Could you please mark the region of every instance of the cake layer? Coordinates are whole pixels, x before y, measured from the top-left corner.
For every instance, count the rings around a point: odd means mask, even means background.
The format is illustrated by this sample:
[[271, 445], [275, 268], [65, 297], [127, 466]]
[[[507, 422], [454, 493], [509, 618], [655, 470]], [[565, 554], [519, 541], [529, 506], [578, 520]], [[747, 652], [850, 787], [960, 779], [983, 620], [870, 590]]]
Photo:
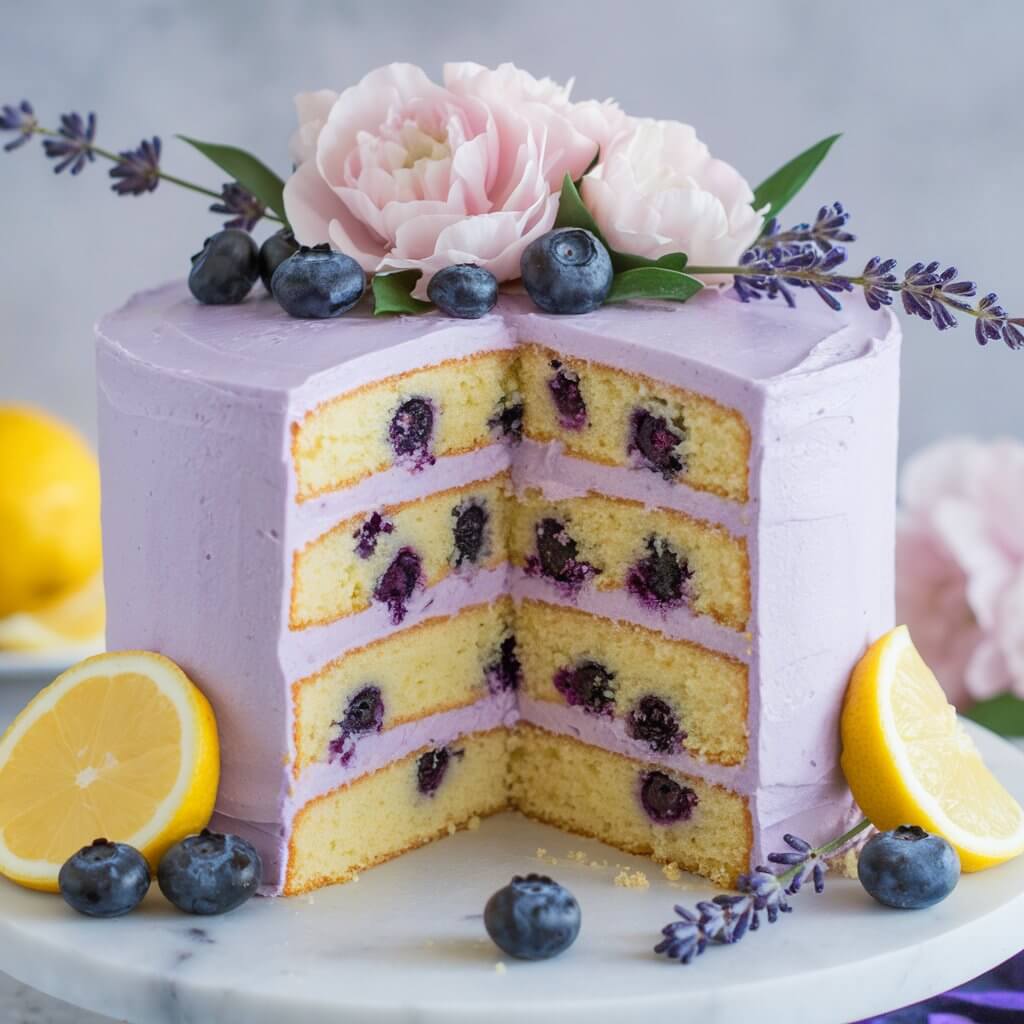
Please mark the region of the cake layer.
[[753, 832], [747, 801], [740, 795], [692, 776], [672, 772], [579, 742], [565, 735], [555, 735], [531, 725], [521, 724], [512, 751], [513, 802], [525, 814], [567, 830], [599, 839], [628, 852], [650, 856], [700, 874], [721, 885], [733, 885], [739, 875], [749, 869]]
[[641, 503], [597, 494], [558, 500], [547, 499], [539, 488], [529, 488], [518, 496], [509, 544], [511, 559], [529, 574], [543, 577], [571, 595], [591, 586], [599, 590], [625, 590], [642, 606], [658, 612], [687, 607], [735, 630], [745, 630], [750, 613], [750, 566], [745, 542], [717, 525], [701, 521], [674, 510], [648, 507]]
[[315, 762], [349, 764], [359, 746], [376, 743], [378, 735], [414, 720], [474, 704], [488, 694], [516, 688], [519, 674], [511, 599], [506, 598], [493, 603], [468, 607], [453, 615], [435, 617], [347, 652], [318, 672], [293, 684], [295, 758], [292, 771], [296, 777]]
[[296, 496], [300, 502], [329, 491], [349, 487], [368, 476], [397, 464], [416, 472], [438, 458], [467, 452], [492, 443], [521, 420], [513, 367], [514, 352], [501, 350], [480, 353], [389, 376], [323, 402], [293, 425], [292, 454], [297, 480]]
[[430, 588], [452, 573], [470, 573], [481, 568], [490, 569], [507, 561], [506, 539], [508, 531], [506, 520], [510, 479], [507, 472], [491, 479], [440, 492], [409, 503], [388, 505], [371, 513], [344, 520], [294, 555], [290, 619], [292, 630], [320, 625], [361, 612], [375, 603], [386, 607], [396, 625], [405, 618], [410, 600], [419, 591]]
[[612, 621], [574, 609], [526, 599], [518, 607], [515, 623], [518, 656], [522, 666], [523, 692], [534, 699], [572, 706], [579, 716], [619, 719], [627, 736], [646, 748], [649, 754], [672, 754], [684, 750], [697, 759], [733, 766], [745, 760], [748, 746], [748, 667], [741, 662], [689, 642], [673, 640], [653, 630], [622, 621]]
[[470, 823], [475, 818], [495, 813], [508, 805], [508, 733], [504, 728], [465, 736], [449, 746], [421, 750], [311, 801], [295, 815], [289, 842], [288, 868], [284, 886], [285, 894], [296, 894], [328, 884], [350, 880], [359, 871], [392, 858]]
[[519, 388], [523, 401], [523, 427], [526, 437], [541, 442], [559, 441], [570, 455], [611, 466], [627, 466], [648, 471], [669, 482], [684, 481], [693, 488], [743, 502], [748, 498], [750, 427], [739, 413], [709, 398], [654, 379], [636, 371], [627, 372], [594, 361], [570, 357], [546, 347], [528, 343], [519, 350]]

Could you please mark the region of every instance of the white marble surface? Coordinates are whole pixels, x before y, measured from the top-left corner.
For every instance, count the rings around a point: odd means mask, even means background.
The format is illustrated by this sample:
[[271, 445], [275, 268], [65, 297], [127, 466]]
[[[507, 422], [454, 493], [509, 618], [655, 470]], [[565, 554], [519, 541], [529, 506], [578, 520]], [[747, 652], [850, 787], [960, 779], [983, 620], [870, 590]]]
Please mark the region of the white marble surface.
[[[826, 895], [800, 894], [795, 913], [731, 949], [713, 949], [688, 969], [657, 960], [650, 951], [675, 902], [691, 903], [710, 891], [700, 882], [668, 883], [655, 866], [508, 814], [365, 874], [358, 883], [286, 901], [257, 901], [225, 918], [199, 919], [180, 916], [154, 891], [139, 912], [115, 922], [95, 922], [75, 916], [57, 899], [0, 883], [0, 969], [35, 987], [31, 989], [0, 975], [0, 1021], [95, 1024], [110, 1020], [40, 995], [39, 989], [81, 1006], [139, 1024], [279, 1024], [281, 1020], [373, 1022], [479, 1021], [485, 1014], [491, 1024], [534, 1019], [540, 1004], [567, 1023], [635, 1020], [636, 1011], [681, 1013], [710, 1024], [763, 1019], [766, 1005], [785, 1005], [788, 1024], [836, 1024], [907, 1004], [966, 981], [1014, 953], [1022, 941], [1019, 922], [1024, 912], [1024, 859], [964, 880], [948, 901], [924, 913], [884, 911], [853, 882], [831, 879]], [[575, 947], [561, 959], [543, 964], [498, 963], [502, 959], [483, 931], [480, 912], [487, 896], [514, 872], [548, 870], [576, 893], [584, 910], [584, 929]], [[991, 765], [1024, 798], [1024, 755], [989, 734], [976, 730]], [[647, 890], [629, 890], [613, 885], [619, 863], [646, 870], [651, 884]], [[0, 721], [11, 714], [35, 684], [0, 689]], [[574, 849], [610, 864], [601, 870], [582, 866], [566, 857]], [[559, 861], [554, 866], [535, 859], [540, 845]], [[869, 960], [871, 985], [863, 984]]]

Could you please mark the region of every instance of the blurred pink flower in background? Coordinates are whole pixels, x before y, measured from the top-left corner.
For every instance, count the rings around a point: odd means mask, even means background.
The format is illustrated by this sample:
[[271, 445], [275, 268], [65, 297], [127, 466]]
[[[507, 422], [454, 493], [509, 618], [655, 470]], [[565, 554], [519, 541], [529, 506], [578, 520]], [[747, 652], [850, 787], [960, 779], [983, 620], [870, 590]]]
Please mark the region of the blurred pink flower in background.
[[963, 437], [936, 444], [911, 459], [902, 474], [897, 535], [897, 616], [908, 625], [918, 649], [936, 674], [950, 698], [961, 709], [1008, 691], [1024, 699], [1024, 444], [1006, 438], [987, 443]]

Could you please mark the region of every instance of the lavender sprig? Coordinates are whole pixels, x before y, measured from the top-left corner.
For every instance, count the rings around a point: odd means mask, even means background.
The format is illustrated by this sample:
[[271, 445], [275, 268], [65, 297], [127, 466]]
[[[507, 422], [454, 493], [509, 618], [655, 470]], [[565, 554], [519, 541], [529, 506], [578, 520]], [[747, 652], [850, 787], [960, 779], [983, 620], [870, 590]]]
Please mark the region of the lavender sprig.
[[[1024, 317], [1010, 317], [992, 292], [973, 304], [965, 300], [975, 297], [978, 286], [971, 280], [959, 280], [956, 267], [943, 268], [939, 262], [915, 263], [905, 270], [901, 279], [894, 272], [896, 260], [872, 257], [858, 276], [836, 272], [847, 260], [846, 248], [838, 243], [842, 224], [835, 235], [828, 238], [828, 249], [809, 235], [813, 229], [808, 226], [806, 236], [794, 240], [791, 233], [774, 232], [746, 251], [736, 267], [687, 265], [687, 273], [695, 275], [733, 274], [735, 290], [742, 301], [782, 298], [791, 308], [795, 305], [794, 288], [810, 288], [834, 311], [842, 309], [837, 295], [860, 288], [870, 309], [891, 305], [897, 293], [907, 314], [931, 322], [940, 331], [958, 325], [957, 313], [975, 318], [975, 336], [980, 345], [999, 338], [1012, 350], [1024, 349]], [[832, 224], [836, 218], [822, 215], [839, 210], [844, 217], [846, 213], [838, 203], [819, 212], [819, 221], [824, 225]]]
[[711, 944], [730, 945], [740, 941], [747, 932], [759, 930], [762, 913], [772, 925], [782, 914], [792, 912], [792, 907], [787, 898], [796, 895], [810, 879], [816, 893], [824, 892], [826, 858], [844, 847], [870, 825], [864, 819], [846, 833], [817, 848], [797, 836], [788, 834], [783, 837], [790, 850], [768, 855], [769, 863], [783, 866], [787, 869], [777, 874], [768, 866], [759, 866], [750, 874], [738, 879], [738, 894], [721, 894], [708, 901], [700, 901], [693, 910], [677, 905], [674, 909], [679, 918], [662, 928], [662, 939], [654, 948], [654, 952], [688, 965]]
[[[62, 115], [59, 128], [55, 130], [40, 126], [30, 102], [25, 100], [16, 106], [6, 105], [0, 108], [0, 132], [16, 132], [18, 136], [4, 145], [4, 151], [9, 152], [22, 146], [34, 136], [42, 136], [45, 156], [58, 161], [54, 169], [58, 174], [69, 168], [71, 175], [77, 175], [91, 162], [100, 157], [114, 164], [109, 173], [114, 182], [110, 187], [117, 195], [141, 195], [155, 190], [159, 182], [165, 181], [217, 200], [215, 212], [226, 212], [242, 218], [238, 226], [253, 225], [262, 217], [283, 224], [282, 218], [264, 209], [255, 217], [256, 207], [262, 205], [237, 183], [227, 185], [219, 193], [168, 173], [160, 167], [161, 143], [158, 137], [142, 141], [138, 147], [116, 153], [101, 147], [95, 141], [97, 120], [94, 113], [84, 116], [74, 112]], [[216, 208], [222, 204], [233, 208], [225, 210]]]
[[225, 228], [239, 228], [250, 232], [266, 214], [266, 207], [247, 189], [236, 182], [229, 182], [223, 186], [220, 201], [209, 206], [211, 212], [229, 215], [233, 218], [224, 223]]
[[34, 135], [38, 127], [32, 106], [27, 100], [23, 100], [18, 106], [6, 105], [0, 108], [0, 131], [18, 131], [18, 136], [5, 144], [3, 148], [5, 152], [10, 152], [27, 143]]
[[856, 236], [844, 229], [851, 216], [838, 201], [828, 206], [821, 206], [813, 224], [801, 223], [786, 231], [781, 230], [778, 220], [773, 217], [767, 222], [757, 243], [760, 248], [765, 249], [781, 245], [790, 245], [801, 242], [812, 242], [825, 253], [838, 244], [856, 241]]
[[155, 136], [150, 140], [143, 139], [137, 149], [121, 151], [116, 165], [109, 171], [109, 176], [116, 181], [110, 188], [119, 195], [139, 195], [156, 190], [161, 177], [159, 164], [161, 153], [161, 139]]
[[60, 173], [69, 167], [71, 175], [78, 175], [88, 163], [95, 160], [94, 142], [96, 129], [96, 115], [91, 112], [84, 118], [76, 112], [61, 115], [59, 129], [53, 136], [44, 140], [43, 146], [46, 157], [59, 160], [54, 169], [55, 173]]

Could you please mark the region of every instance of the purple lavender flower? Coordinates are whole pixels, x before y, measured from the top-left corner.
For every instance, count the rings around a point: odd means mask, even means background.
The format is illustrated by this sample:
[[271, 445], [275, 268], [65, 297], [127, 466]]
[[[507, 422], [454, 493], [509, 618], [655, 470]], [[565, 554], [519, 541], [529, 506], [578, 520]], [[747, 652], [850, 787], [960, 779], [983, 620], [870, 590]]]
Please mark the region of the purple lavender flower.
[[861, 276], [864, 281], [863, 288], [865, 301], [872, 310], [877, 310], [882, 306], [892, 305], [894, 291], [899, 289], [898, 279], [891, 271], [896, 267], [897, 261], [893, 259], [882, 260], [878, 257], [872, 257], [865, 266]]
[[159, 162], [161, 155], [161, 139], [155, 136], [150, 140], [143, 139], [137, 149], [121, 151], [117, 162], [108, 174], [116, 181], [110, 188], [119, 195], [139, 195], [156, 190], [160, 180]]
[[1024, 349], [1024, 318], [1009, 318], [1004, 308], [999, 305], [998, 296], [994, 293], [989, 293], [980, 299], [975, 308], [975, 333], [978, 343], [983, 346], [990, 340], [997, 340], [1001, 337], [1005, 344], [1012, 350]]
[[813, 225], [801, 224], [786, 232], [779, 231], [776, 222], [770, 222], [763, 237], [740, 257], [738, 268], [700, 268], [704, 272], [733, 271], [735, 290], [741, 301], [782, 298], [790, 308], [795, 306], [794, 288], [810, 288], [835, 312], [842, 308], [836, 295], [860, 288], [869, 307], [874, 310], [890, 305], [898, 292], [906, 314], [931, 322], [940, 331], [958, 325], [957, 311], [975, 318], [975, 338], [981, 346], [1000, 338], [1012, 350], [1024, 349], [1024, 318], [1011, 318], [992, 292], [973, 305], [966, 301], [977, 293], [976, 282], [958, 279], [958, 270], [952, 266], [942, 269], [939, 261], [914, 263], [905, 270], [902, 280], [893, 272], [897, 261], [872, 256], [858, 277], [836, 272], [846, 259], [846, 249], [838, 243], [854, 239], [844, 228], [848, 215], [839, 202], [828, 207], [822, 207]]
[[850, 216], [839, 201], [830, 205], [821, 207], [813, 224], [801, 223], [786, 231], [782, 230], [776, 218], [772, 218], [765, 226], [758, 243], [758, 247], [765, 248], [802, 242], [812, 242], [825, 253], [831, 250], [836, 244], [856, 241], [856, 236], [844, 229]]
[[210, 212], [228, 215], [232, 218], [224, 223], [225, 228], [238, 228], [250, 232], [265, 214], [265, 205], [261, 202], [248, 190], [236, 182], [230, 182], [223, 185], [221, 200], [209, 206]]
[[758, 866], [750, 874], [741, 876], [737, 883], [737, 893], [716, 895], [712, 900], [699, 902], [694, 911], [680, 906], [674, 908], [679, 919], [662, 928], [662, 939], [655, 947], [654, 952], [687, 964], [712, 944], [729, 945], [740, 941], [747, 932], [759, 930], [762, 913], [772, 925], [781, 915], [793, 911], [787, 897], [797, 894], [808, 879], [812, 879], [816, 893], [824, 891], [825, 857], [838, 852], [870, 824], [864, 820], [839, 837], [817, 848], [797, 836], [786, 834], [783, 838], [789, 850], [770, 854], [768, 860], [787, 869], [777, 874], [768, 866]]
[[938, 330], [944, 330], [957, 325], [958, 321], [952, 313], [950, 307], [967, 312], [971, 312], [971, 306], [960, 298], [975, 296], [977, 286], [971, 281], [957, 281], [958, 270], [951, 266], [940, 272], [938, 260], [925, 265], [919, 262], [914, 264], [905, 271], [901, 289], [901, 296], [904, 308], [908, 315], [917, 316], [928, 321], [932, 321]]
[[93, 150], [96, 128], [96, 115], [90, 112], [84, 121], [80, 114], [73, 112], [61, 116], [58, 132], [59, 138], [48, 138], [43, 141], [44, 152], [48, 158], [59, 160], [53, 170], [58, 174], [69, 168], [72, 176], [79, 174], [89, 162], [94, 161], [95, 157]]
[[767, 248], [755, 247], [745, 252], [740, 262], [750, 272], [735, 277], [734, 284], [741, 301], [761, 298], [774, 299], [780, 295], [791, 309], [795, 306], [795, 300], [789, 288], [812, 288], [820, 298], [835, 311], [841, 310], [841, 304], [832, 293], [853, 291], [853, 284], [847, 277], [832, 274], [846, 259], [846, 249], [837, 245], [824, 252], [810, 241]]
[[18, 132], [18, 136], [5, 144], [3, 148], [5, 152], [11, 152], [29, 141], [38, 127], [38, 123], [31, 105], [26, 99], [16, 106], [6, 105], [0, 108], [0, 131], [13, 131]]

